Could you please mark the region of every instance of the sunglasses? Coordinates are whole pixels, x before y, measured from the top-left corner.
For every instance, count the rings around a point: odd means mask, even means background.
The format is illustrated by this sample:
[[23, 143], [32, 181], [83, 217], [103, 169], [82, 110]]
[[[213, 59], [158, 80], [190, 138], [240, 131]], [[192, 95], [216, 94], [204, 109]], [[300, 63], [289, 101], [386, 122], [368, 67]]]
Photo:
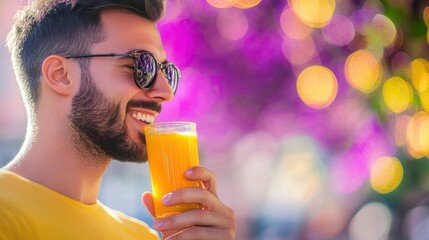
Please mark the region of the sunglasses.
[[134, 50], [129, 53], [119, 54], [115, 53], [101, 54], [87, 54], [71, 56], [64, 57], [68, 59], [73, 58], [103, 57], [128, 57], [133, 59], [134, 77], [135, 84], [140, 88], [144, 90], [149, 90], [154, 84], [157, 77], [158, 70], [162, 70], [161, 71], [167, 80], [170, 87], [174, 94], [176, 93], [178, 85], [179, 80], [181, 76], [180, 70], [178, 68], [174, 63], [170, 62], [159, 63], [157, 59], [150, 53], [146, 51], [142, 50]]

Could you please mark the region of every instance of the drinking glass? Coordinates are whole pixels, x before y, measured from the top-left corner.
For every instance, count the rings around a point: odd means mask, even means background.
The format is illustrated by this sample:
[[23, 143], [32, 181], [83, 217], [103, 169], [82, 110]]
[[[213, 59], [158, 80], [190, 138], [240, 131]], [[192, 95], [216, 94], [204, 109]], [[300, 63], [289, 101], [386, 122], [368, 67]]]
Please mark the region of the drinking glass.
[[166, 194], [182, 188], [193, 187], [201, 187], [200, 181], [193, 181], [189, 180], [184, 176], [184, 172], [191, 167], [199, 165], [198, 145], [197, 141], [196, 124], [192, 122], [165, 122], [146, 125], [144, 128], [148, 157], [149, 167], [153, 193], [155, 214], [157, 218], [162, 218], [193, 209], [197, 208], [201, 208], [200, 204], [194, 203], [189, 203], [172, 206], [164, 206], [161, 202], [161, 198]]

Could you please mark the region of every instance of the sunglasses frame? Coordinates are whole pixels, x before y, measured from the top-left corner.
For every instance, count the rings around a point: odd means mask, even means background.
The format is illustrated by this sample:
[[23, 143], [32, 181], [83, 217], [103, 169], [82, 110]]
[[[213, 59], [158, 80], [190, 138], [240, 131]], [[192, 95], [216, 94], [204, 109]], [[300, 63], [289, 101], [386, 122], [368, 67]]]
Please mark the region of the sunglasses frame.
[[[74, 58], [81, 58], [104, 57], [128, 57], [133, 59], [134, 81], [139, 88], [143, 90], [149, 90], [154, 84], [156, 80], [159, 69], [162, 72], [174, 94], [176, 93], [178, 86], [179, 81], [181, 77], [181, 73], [178, 67], [172, 62], [168, 62], [160, 63], [155, 56], [149, 52], [144, 50], [134, 50], [129, 53], [118, 53], [96, 54], [87, 54], [67, 56], [65, 58], [69, 59]], [[155, 73], [151, 79], [147, 80], [139, 76], [143, 70], [138, 68], [140, 60], [140, 56], [144, 54], [152, 58], [156, 65], [156, 69]], [[168, 66], [172, 66], [172, 68], [177, 74], [176, 80], [169, 79], [165, 71]]]

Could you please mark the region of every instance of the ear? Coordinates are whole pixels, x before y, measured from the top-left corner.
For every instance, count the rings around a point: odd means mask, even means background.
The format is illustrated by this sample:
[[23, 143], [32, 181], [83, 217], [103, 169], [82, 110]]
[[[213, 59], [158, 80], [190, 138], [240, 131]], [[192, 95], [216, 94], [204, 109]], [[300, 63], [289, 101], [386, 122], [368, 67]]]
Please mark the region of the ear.
[[68, 95], [72, 94], [73, 90], [73, 82], [70, 78], [69, 69], [70, 65], [68, 64], [68, 60], [61, 56], [55, 55], [49, 55], [44, 61], [42, 65], [42, 74], [47, 85], [54, 91], [62, 95]]

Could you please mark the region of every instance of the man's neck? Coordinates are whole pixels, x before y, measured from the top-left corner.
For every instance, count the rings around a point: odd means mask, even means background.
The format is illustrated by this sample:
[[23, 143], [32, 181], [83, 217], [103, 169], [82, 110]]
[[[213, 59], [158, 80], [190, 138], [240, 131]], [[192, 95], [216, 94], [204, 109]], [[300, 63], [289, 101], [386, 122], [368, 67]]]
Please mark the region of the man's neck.
[[[70, 143], [58, 141], [53, 142], [54, 137], [48, 138], [41, 136], [37, 136], [37, 141], [26, 141], [23, 146], [20, 152], [14, 160], [3, 168], [30, 180], [45, 186], [57, 192], [80, 202], [87, 204], [93, 204], [97, 201], [102, 178], [103, 175], [111, 161], [110, 159], [89, 159], [85, 157], [74, 148], [70, 147]], [[46, 142], [38, 139], [48, 139]]]

